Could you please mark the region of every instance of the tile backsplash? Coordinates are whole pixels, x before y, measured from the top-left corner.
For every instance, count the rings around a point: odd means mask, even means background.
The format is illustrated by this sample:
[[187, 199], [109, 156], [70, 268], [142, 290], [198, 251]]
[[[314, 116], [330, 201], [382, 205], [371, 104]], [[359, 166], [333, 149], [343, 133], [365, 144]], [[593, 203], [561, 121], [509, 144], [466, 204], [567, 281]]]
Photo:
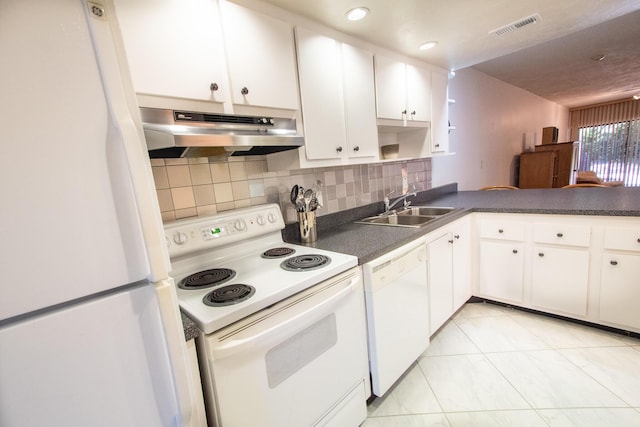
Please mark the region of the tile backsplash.
[[152, 159], [151, 163], [163, 221], [167, 222], [188, 217], [208, 215], [227, 210], [267, 203], [280, 204], [286, 223], [296, 222], [295, 211], [289, 200], [291, 188], [295, 183], [309, 189], [315, 182], [320, 181], [325, 205], [317, 211], [319, 216], [383, 200], [386, 194], [395, 191], [393, 198], [402, 192], [402, 177], [406, 174], [409, 187], [414, 186], [418, 192], [431, 188], [431, 159], [407, 160], [359, 165], [306, 169], [272, 172], [268, 171], [266, 158], [262, 156], [230, 157], [224, 160], [204, 158], [174, 159]]

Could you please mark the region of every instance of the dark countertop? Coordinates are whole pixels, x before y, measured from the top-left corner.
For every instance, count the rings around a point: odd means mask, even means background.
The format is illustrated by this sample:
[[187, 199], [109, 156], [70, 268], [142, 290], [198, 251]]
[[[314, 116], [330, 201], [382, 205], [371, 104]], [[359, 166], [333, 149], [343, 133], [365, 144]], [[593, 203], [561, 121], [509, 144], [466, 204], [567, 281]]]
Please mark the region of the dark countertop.
[[[640, 187], [631, 187], [552, 189], [537, 189], [501, 191], [457, 191], [457, 183], [444, 186], [421, 192], [415, 197], [409, 197], [413, 205], [426, 205], [458, 208], [453, 212], [430, 222], [420, 228], [411, 228], [355, 224], [354, 221], [382, 212], [384, 203], [378, 202], [362, 207], [317, 217], [318, 240], [306, 246], [358, 256], [359, 264], [363, 264], [418, 238], [472, 212], [520, 213], [571, 215], [625, 216], [640, 216]], [[283, 232], [283, 240], [300, 245], [298, 224], [287, 224]], [[196, 325], [182, 314], [186, 340], [191, 339], [198, 335], [199, 331]]]
[[199, 333], [199, 330], [195, 323], [183, 313], [181, 311], [181, 317], [185, 336], [185, 340], [188, 341], [191, 339], [195, 339]]
[[[539, 189], [492, 191], [457, 191], [457, 185], [452, 184], [419, 193], [417, 197], [411, 198], [413, 205], [426, 204], [432, 206], [454, 207], [459, 209], [438, 219], [432, 221], [420, 228], [410, 228], [356, 224], [352, 222], [383, 210], [382, 202], [344, 212], [318, 217], [318, 241], [306, 245], [326, 250], [350, 254], [358, 257], [360, 265], [380, 256], [465, 215], [472, 212], [522, 213], [569, 215], [630, 216], [640, 216], [640, 188], [634, 187], [551, 189]], [[292, 243], [301, 244], [297, 230], [297, 224], [289, 224], [283, 233], [285, 240]]]

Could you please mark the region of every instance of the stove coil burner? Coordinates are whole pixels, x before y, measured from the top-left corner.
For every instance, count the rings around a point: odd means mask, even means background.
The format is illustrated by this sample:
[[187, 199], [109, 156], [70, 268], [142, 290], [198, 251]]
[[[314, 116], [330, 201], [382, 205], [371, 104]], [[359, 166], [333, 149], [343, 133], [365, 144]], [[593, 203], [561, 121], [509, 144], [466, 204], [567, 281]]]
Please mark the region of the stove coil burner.
[[251, 286], [243, 284], [232, 284], [219, 287], [207, 294], [203, 299], [204, 304], [208, 306], [217, 307], [232, 305], [242, 302], [250, 298], [255, 292], [255, 288]]
[[288, 271], [305, 271], [317, 269], [321, 268], [329, 264], [332, 260], [328, 257], [323, 255], [313, 254], [307, 255], [302, 255], [289, 258], [281, 263], [281, 268]]
[[189, 290], [194, 290], [208, 287], [223, 283], [235, 277], [236, 273], [234, 270], [223, 268], [215, 268], [195, 273], [183, 279], [178, 285], [179, 288]]
[[285, 247], [277, 247], [268, 250], [262, 253], [261, 257], [266, 259], [281, 258], [292, 254], [295, 253], [295, 250], [291, 248]]

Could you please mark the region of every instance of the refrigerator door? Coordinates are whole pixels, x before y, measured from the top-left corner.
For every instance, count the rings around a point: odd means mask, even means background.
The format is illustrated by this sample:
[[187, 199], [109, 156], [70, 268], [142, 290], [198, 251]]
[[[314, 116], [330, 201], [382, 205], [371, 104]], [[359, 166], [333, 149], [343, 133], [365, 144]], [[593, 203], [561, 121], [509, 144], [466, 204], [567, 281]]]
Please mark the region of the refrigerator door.
[[[0, 210], [0, 238], [2, 242], [3, 274], [0, 320], [6, 319], [145, 279], [160, 280], [167, 276], [166, 269], [158, 268], [152, 275], [152, 263], [160, 264], [167, 259], [162, 252], [164, 245], [148, 159], [144, 157], [144, 144], [130, 113], [133, 93], [127, 78], [123, 79], [118, 54], [111, 36], [113, 25], [108, 14], [94, 20], [89, 15], [90, 4], [76, 0], [24, 2], [20, 0], [5, 0], [0, 6], [0, 53], [12, 60], [0, 69], [0, 116], [2, 120], [2, 154], [0, 158], [0, 191], [4, 208]], [[101, 62], [111, 64], [103, 69]]]
[[179, 425], [175, 417], [178, 412], [169, 361], [165, 346], [156, 294], [152, 286], [145, 284], [132, 290], [112, 294], [107, 297], [79, 303], [18, 322], [0, 328], [0, 426], [170, 426]]

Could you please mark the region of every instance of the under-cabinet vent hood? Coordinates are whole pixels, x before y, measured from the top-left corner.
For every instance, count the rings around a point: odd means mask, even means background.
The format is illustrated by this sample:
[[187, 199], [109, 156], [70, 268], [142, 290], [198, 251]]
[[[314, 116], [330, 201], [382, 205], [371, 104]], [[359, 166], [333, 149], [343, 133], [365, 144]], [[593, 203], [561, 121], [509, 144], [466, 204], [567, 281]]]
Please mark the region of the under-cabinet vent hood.
[[151, 158], [206, 157], [261, 155], [298, 148], [304, 144], [304, 138], [297, 133], [296, 120], [294, 119], [259, 116], [228, 115], [141, 107], [140, 111], [147, 147]]

